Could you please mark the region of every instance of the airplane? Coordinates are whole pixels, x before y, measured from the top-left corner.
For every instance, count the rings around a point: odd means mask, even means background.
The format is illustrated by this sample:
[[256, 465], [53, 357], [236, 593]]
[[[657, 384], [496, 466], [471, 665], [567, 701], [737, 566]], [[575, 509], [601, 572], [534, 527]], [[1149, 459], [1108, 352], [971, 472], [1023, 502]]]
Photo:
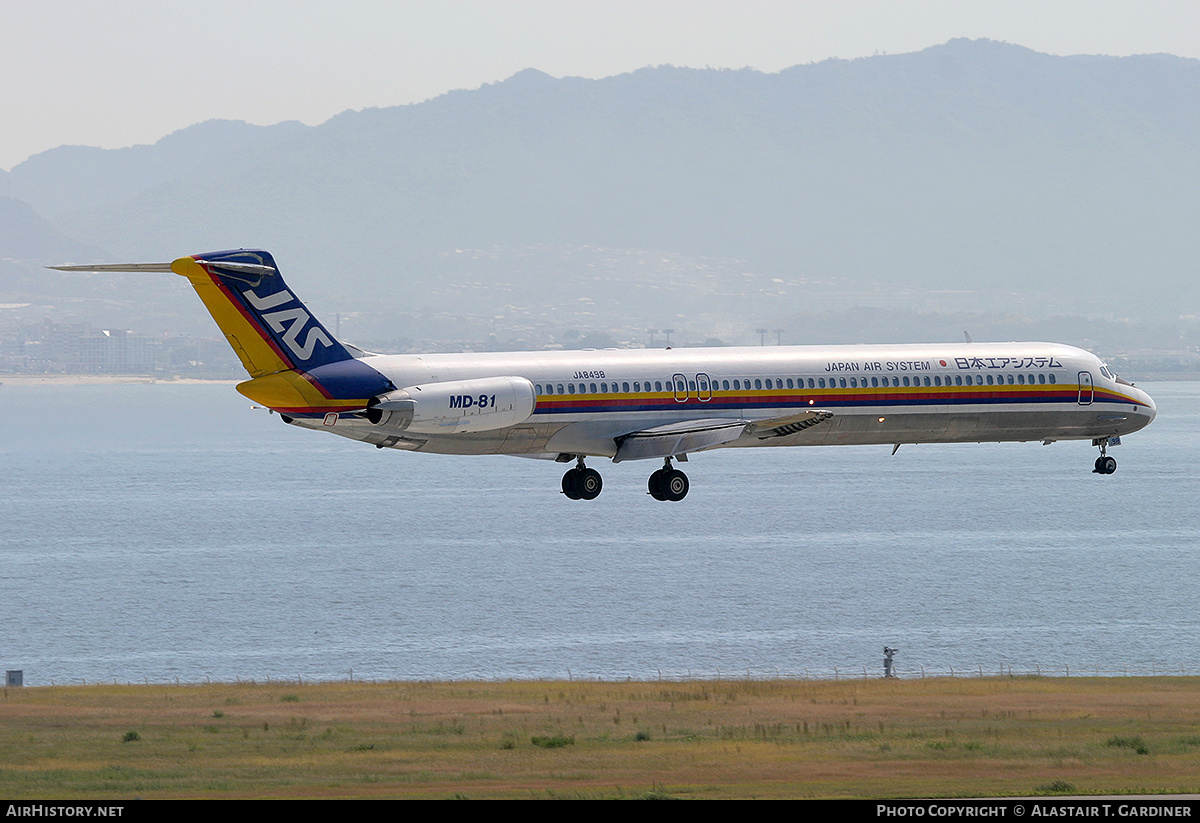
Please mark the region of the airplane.
[[1087, 440], [1100, 449], [1092, 473], [1110, 475], [1117, 467], [1107, 448], [1153, 421], [1157, 408], [1149, 394], [1119, 377], [1093, 353], [1063, 344], [1005, 343], [574, 350], [490, 353], [374, 355], [333, 337], [286, 285], [270, 252], [241, 249], [190, 255], [168, 263], [53, 266], [60, 271], [173, 272], [188, 279], [251, 377], [235, 387], [241, 394], [279, 414], [288, 425], [329, 432], [383, 448], [449, 454], [507, 454], [575, 464], [562, 476], [561, 492], [572, 501], [596, 499], [604, 486], [600, 473], [584, 463], [589, 458], [663, 461], [649, 476], [647, 490], [656, 501], [680, 501], [688, 495], [690, 480], [673, 462], [687, 462], [689, 454], [720, 448], [831, 445], [893, 445], [928, 443]]

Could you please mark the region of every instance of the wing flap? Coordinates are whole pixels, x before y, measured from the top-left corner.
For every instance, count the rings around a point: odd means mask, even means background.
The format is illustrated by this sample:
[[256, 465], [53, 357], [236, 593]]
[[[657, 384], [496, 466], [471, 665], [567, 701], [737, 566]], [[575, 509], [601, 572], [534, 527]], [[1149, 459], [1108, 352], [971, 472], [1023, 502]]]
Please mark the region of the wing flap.
[[612, 462], [682, 455], [726, 444], [746, 435], [762, 440], [791, 435], [831, 419], [835, 414], [826, 410], [808, 410], [799, 414], [756, 421], [742, 419], [722, 418], [681, 421], [630, 433], [615, 438], [618, 448]]
[[709, 448], [736, 440], [745, 432], [748, 421], [740, 419], [707, 419], [682, 421], [631, 433], [616, 438], [618, 446], [613, 462], [671, 456]]

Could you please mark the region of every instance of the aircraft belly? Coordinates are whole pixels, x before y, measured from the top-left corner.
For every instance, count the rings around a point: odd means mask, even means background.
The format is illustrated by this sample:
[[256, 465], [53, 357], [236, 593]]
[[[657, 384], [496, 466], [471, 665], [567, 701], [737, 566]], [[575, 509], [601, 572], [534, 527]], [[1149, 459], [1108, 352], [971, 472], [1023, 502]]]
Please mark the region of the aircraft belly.
[[1047, 410], [1043, 406], [1000, 411], [981, 410], [977, 413], [941, 414], [925, 409], [918, 412], [899, 412], [895, 409], [880, 409], [870, 413], [838, 414], [826, 423], [789, 436], [765, 441], [750, 437], [742, 437], [728, 446], [866, 445], [870, 444], [984, 442], [1087, 439], [1130, 433], [1145, 425], [1145, 418], [1120, 415], [1093, 407]]
[[[764, 438], [749, 431], [734, 441], [704, 447], [709, 448], [924, 443], [985, 442], [1090, 439], [1130, 433], [1143, 427], [1149, 419], [1123, 410], [1128, 407], [1111, 404], [1066, 407], [1026, 406], [999, 411], [983, 407], [951, 409], [938, 406], [907, 410], [890, 407], [843, 410], [819, 424], [792, 434]], [[372, 425], [363, 420], [340, 416], [332, 427], [320, 418], [297, 418], [293, 424], [389, 448], [447, 454], [523, 454], [562, 453], [614, 457], [618, 452], [617, 438], [627, 434], [692, 418], [703, 410], [689, 410], [687, 414], [640, 413], [603, 415], [599, 419], [572, 420], [568, 417], [485, 432], [436, 435], [406, 433]]]

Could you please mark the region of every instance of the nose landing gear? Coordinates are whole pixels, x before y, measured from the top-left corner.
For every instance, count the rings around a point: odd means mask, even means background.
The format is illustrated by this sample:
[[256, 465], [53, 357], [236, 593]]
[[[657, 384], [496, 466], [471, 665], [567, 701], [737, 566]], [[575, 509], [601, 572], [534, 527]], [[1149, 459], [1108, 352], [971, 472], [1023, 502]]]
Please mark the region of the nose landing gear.
[[1115, 458], [1107, 455], [1108, 438], [1098, 438], [1093, 441], [1093, 445], [1097, 445], [1100, 450], [1100, 455], [1096, 460], [1094, 466], [1093, 473], [1102, 474], [1113, 474], [1116, 470], [1117, 464]]

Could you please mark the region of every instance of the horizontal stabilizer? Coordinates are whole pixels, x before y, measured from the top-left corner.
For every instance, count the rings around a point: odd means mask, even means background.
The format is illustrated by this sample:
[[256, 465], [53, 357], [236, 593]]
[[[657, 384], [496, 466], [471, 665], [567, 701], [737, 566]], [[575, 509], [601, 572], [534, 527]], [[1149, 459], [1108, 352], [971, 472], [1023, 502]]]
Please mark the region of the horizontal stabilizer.
[[766, 439], [791, 435], [821, 423], [833, 417], [833, 413], [825, 410], [812, 410], [796, 415], [755, 422], [749, 427], [748, 433], [760, 439]]
[[[172, 263], [125, 263], [123, 264], [102, 264], [51, 266], [46, 268], [63, 271], [130, 273], [150, 272], [161, 273], [173, 273]], [[260, 276], [277, 274], [277, 270], [274, 266], [226, 260], [227, 261], [213, 261], [212, 264], [219, 268], [240, 273]]]
[[737, 419], [707, 419], [682, 421], [631, 433], [616, 438], [618, 446], [613, 462], [671, 456], [706, 449], [736, 440], [746, 429], [748, 421]]
[[145, 272], [172, 273], [171, 262], [163, 263], [136, 263], [77, 265], [49, 266], [49, 269], [72, 272], [94, 272], [135, 273]]

